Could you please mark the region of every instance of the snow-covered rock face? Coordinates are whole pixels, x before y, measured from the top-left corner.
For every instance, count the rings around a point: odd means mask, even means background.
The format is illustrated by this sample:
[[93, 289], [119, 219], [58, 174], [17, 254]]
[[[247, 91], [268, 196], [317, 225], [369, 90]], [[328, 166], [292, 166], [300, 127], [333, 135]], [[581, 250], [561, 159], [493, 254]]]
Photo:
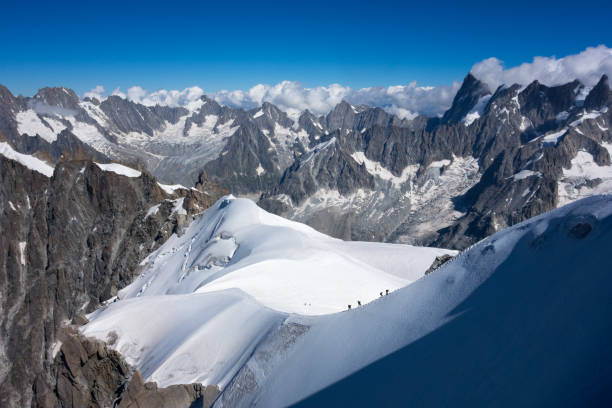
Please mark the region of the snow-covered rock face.
[[[368, 159], [363, 152], [355, 152], [350, 156], [374, 181], [375, 188], [371, 189], [365, 186], [361, 186], [351, 193], [340, 193], [341, 188], [332, 188], [322, 185], [305, 200], [298, 205], [293, 205], [288, 194], [281, 194], [273, 198], [283, 202], [288, 208], [282, 215], [294, 220], [311, 224], [321, 231], [328, 231], [332, 235], [355, 239], [357, 237], [375, 241], [389, 241], [417, 245], [424, 242], [438, 230], [451, 224], [464, 214], [455, 210], [452, 199], [463, 194], [480, 180], [478, 161], [472, 157], [465, 158], [452, 156], [452, 160], [435, 161], [419, 174], [419, 165], [407, 165], [399, 175], [395, 175], [381, 163]], [[304, 168], [304, 172], [317, 172]], [[318, 222], [319, 217], [325, 221]], [[307, 183], [295, 183], [303, 185]]]
[[117, 334], [116, 348], [150, 380], [157, 381], [160, 386], [197, 382], [225, 386], [242, 366], [258, 344], [292, 315], [323, 315], [347, 310], [349, 304], [356, 308], [378, 298], [388, 290], [393, 291], [411, 283], [422, 276], [437, 256], [455, 253], [446, 250], [377, 243], [346, 242], [326, 236], [307, 226], [265, 212], [249, 200], [227, 196], [219, 201], [191, 225], [182, 236], [172, 236], [165, 244], [143, 261], [141, 275], [130, 285], [119, 292], [117, 300], [90, 316], [90, 322], [83, 330], [85, 334], [105, 339], [112, 330]]
[[[58, 144], [59, 133], [64, 132], [112, 160], [119, 162], [142, 162], [148, 170], [162, 181], [173, 183], [193, 184], [206, 163], [219, 159], [223, 149], [238, 130], [242, 128], [242, 135], [236, 137], [251, 140], [263, 137], [270, 145], [261, 149], [253, 159], [266, 163], [262, 169], [268, 172], [276, 171], [275, 177], [280, 177], [280, 172], [290, 164], [296, 148], [303, 150], [308, 143], [308, 134], [292, 119], [272, 105], [265, 103], [259, 114], [249, 115], [246, 111], [220, 105], [205, 96], [187, 108], [160, 106], [145, 106], [117, 96], [112, 96], [100, 102], [89, 98], [80, 101], [73, 92], [62, 88], [44, 88], [36, 95], [9, 107], [12, 113], [5, 120], [13, 123], [9, 138], [23, 138], [25, 144], [36, 144], [38, 138], [49, 144]], [[253, 166], [246, 162], [237, 167], [240, 173], [251, 172], [257, 168], [257, 163]]]

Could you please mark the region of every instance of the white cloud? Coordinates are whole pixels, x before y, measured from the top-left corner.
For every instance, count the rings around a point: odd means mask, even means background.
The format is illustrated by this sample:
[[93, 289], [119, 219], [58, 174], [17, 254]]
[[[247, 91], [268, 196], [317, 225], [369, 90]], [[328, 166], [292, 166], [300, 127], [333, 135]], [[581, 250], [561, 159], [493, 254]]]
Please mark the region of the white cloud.
[[123, 98], [127, 98], [127, 95], [121, 91], [119, 87], [117, 87], [112, 91], [111, 95], [115, 95], [120, 97]]
[[506, 69], [501, 61], [496, 58], [488, 58], [474, 65], [471, 70], [472, 74], [477, 78], [485, 82], [493, 89], [502, 84], [510, 85], [516, 83], [523, 85], [527, 85], [535, 80], [549, 86], [560, 85], [577, 79], [585, 85], [591, 87], [595, 85], [604, 73], [612, 77], [612, 49], [603, 45], [596, 47], [589, 47], [578, 54], [572, 55], [557, 59], [556, 57], [535, 57], [532, 62]]
[[411, 120], [415, 118], [418, 114], [407, 109], [398, 106], [394, 104], [392, 105], [384, 108], [385, 111], [389, 113], [397, 116], [402, 119], [407, 119]]
[[138, 103], [148, 106], [153, 106], [158, 105], [176, 107], [189, 107], [197, 104], [204, 92], [202, 89], [196, 86], [183, 89], [184, 90], [169, 90], [161, 89], [156, 91], [150, 92], [139, 86], [133, 86], [127, 90], [127, 98], [132, 101]]
[[325, 114], [344, 99], [355, 105], [363, 104], [373, 106], [379, 106], [390, 112], [406, 117], [413, 117], [421, 113], [432, 115], [440, 114], [449, 107], [460, 84], [456, 82], [449, 86], [429, 87], [421, 87], [415, 82], [405, 85], [356, 89], [338, 84], [306, 88], [297, 82], [284, 81], [275, 85], [269, 85], [259, 84], [247, 91], [221, 91], [211, 96], [221, 104], [250, 108], [258, 106], [265, 101], [275, 104], [282, 110], [297, 109], [301, 111], [307, 109], [316, 114]]
[[[404, 118], [414, 118], [417, 114], [440, 115], [449, 108], [460, 85], [459, 81], [445, 86], [419, 86], [415, 80], [409, 84], [384, 87], [372, 87], [357, 89], [337, 84], [307, 88], [294, 81], [283, 81], [274, 85], [259, 84], [247, 90], [225, 90], [207, 94], [221, 104], [249, 109], [260, 106], [264, 102], [273, 103], [282, 110], [294, 113], [308, 109], [316, 115], [325, 114], [344, 99], [354, 105], [362, 104], [381, 107], [386, 111]], [[532, 62], [506, 69], [501, 61], [495, 58], [488, 58], [474, 65], [471, 71], [476, 77], [487, 83], [493, 90], [502, 83], [527, 85], [536, 79], [547, 85], [558, 85], [578, 79], [588, 87], [592, 87], [605, 72], [612, 78], [612, 49], [602, 45], [596, 47], [591, 47], [578, 54], [558, 59], [554, 57], [535, 57]], [[201, 105], [200, 98], [205, 92], [196, 86], [180, 90], [165, 90], [149, 91], [139, 86], [133, 86], [124, 93], [118, 88], [114, 89], [111, 94], [120, 96], [145, 105], [183, 106], [193, 110]], [[100, 99], [104, 99], [104, 87], [98, 85], [83, 96], [94, 96]]]
[[[264, 102], [271, 102], [284, 111], [302, 111], [307, 109], [317, 115], [325, 114], [342, 101], [346, 100], [355, 105], [363, 104], [382, 107], [387, 111], [403, 118], [412, 118], [421, 113], [431, 115], [440, 114], [449, 107], [460, 84], [456, 82], [449, 86], [429, 87], [418, 86], [415, 81], [407, 85], [356, 89], [338, 84], [306, 88], [296, 81], [283, 81], [275, 85], [259, 84], [248, 90], [219, 91], [208, 95], [221, 104], [249, 109], [260, 106]], [[196, 107], [204, 91], [196, 86], [182, 90], [159, 90], [151, 92], [139, 86], [133, 86], [124, 93], [117, 87], [110, 93], [148, 106], [158, 105]], [[104, 99], [104, 87], [98, 86], [83, 96], [94, 96], [101, 100]]]
[[[193, 108], [201, 105], [200, 98], [205, 93], [202, 89], [196, 86], [180, 90], [167, 90], [163, 89], [151, 92], [139, 86], [132, 86], [125, 93], [118, 87], [111, 92], [111, 95], [116, 95], [134, 102], [149, 106], [161, 105], [164, 106]], [[87, 97], [96, 96], [100, 101], [106, 98], [104, 87], [99, 85], [82, 96]]]
[[99, 100], [101, 100], [105, 98], [105, 93], [106, 93], [105, 89], [102, 85], [98, 85], [92, 89], [88, 92], [84, 93], [84, 97], [95, 98]]

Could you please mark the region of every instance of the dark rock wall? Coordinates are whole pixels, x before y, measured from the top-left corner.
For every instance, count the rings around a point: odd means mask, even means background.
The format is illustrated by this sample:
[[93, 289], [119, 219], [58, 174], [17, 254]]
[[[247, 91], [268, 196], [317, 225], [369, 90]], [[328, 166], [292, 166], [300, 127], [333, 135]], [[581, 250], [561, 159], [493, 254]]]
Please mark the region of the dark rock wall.
[[[193, 213], [202, 211], [216, 201], [222, 190], [211, 190], [210, 195], [192, 190], [180, 190], [188, 216], [172, 213], [176, 196], [169, 197], [157, 184], [154, 178], [145, 172], [139, 178], [131, 178], [100, 170], [95, 164], [87, 161], [62, 162], [57, 165], [53, 178], [48, 178], [0, 155], [0, 292], [0, 324], [3, 335], [0, 341], [0, 407], [21, 407], [39, 401], [39, 397], [53, 393], [56, 383], [51, 352], [57, 340], [58, 330], [77, 315], [94, 310], [100, 303], [129, 283], [138, 272], [138, 264], [145, 256], [164, 242], [173, 232], [177, 232]], [[146, 217], [147, 210], [159, 203], [158, 213]]]

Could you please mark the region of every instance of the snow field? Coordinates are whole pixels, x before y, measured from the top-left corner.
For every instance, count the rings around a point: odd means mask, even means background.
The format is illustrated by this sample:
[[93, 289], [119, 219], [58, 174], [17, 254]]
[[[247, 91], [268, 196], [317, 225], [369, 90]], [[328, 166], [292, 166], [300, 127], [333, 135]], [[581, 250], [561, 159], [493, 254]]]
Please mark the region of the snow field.
[[380, 292], [397, 290], [422, 276], [437, 255], [454, 251], [389, 244], [346, 242], [326, 236], [305, 225], [267, 213], [248, 200], [226, 196], [206, 211], [180, 236], [173, 235], [164, 245], [142, 262], [142, 273], [133, 283], [119, 292], [118, 299], [90, 315], [90, 323], [83, 327], [84, 334], [106, 339], [113, 330], [117, 335], [117, 342], [112, 346], [125, 356], [128, 362], [140, 370], [146, 379], [158, 382], [159, 386], [196, 382], [225, 386], [249, 358], [258, 344], [278, 329], [289, 316], [309, 316], [313, 318], [346, 310], [349, 303], [356, 309], [358, 299], [364, 304], [380, 298]]

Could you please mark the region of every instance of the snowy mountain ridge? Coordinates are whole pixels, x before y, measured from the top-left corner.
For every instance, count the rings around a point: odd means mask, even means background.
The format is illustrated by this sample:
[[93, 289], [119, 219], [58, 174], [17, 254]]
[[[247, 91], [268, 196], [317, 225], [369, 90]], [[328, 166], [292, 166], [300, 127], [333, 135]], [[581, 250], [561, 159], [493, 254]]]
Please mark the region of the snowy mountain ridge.
[[[162, 246], [141, 263], [142, 273], [134, 282], [119, 292], [113, 302], [89, 316], [91, 322], [82, 330], [86, 335], [106, 339], [113, 331], [116, 336], [115, 348], [149, 380], [154, 380], [160, 385], [199, 383], [225, 386], [242, 366], [256, 345], [272, 330], [279, 327], [289, 316], [331, 314], [347, 310], [348, 304], [357, 309], [358, 301], [364, 305], [421, 277], [437, 256], [456, 253], [446, 250], [377, 243], [347, 242], [325, 236], [309, 227], [265, 212], [249, 200], [226, 196], [206, 211], [180, 236], [174, 235]], [[205, 344], [209, 351], [203, 354], [199, 352]]]
[[449, 250], [363, 242], [346, 242], [326, 236], [305, 225], [270, 214], [259, 208], [250, 200], [227, 196], [204, 213], [184, 235], [171, 237], [165, 245], [142, 262], [144, 270], [137, 280], [118, 294], [119, 299], [170, 294], [204, 293], [236, 288], [241, 289], [266, 306], [282, 312], [312, 315], [332, 313], [346, 310], [348, 304], [356, 305], [358, 299], [364, 304], [379, 297], [380, 292], [397, 289], [421, 277], [437, 256], [457, 253]]
[[[257, 283], [270, 280], [252, 281], [245, 275], [264, 277], [267, 268], [249, 269], [249, 257], [266, 264], [272, 254], [278, 259], [303, 256], [304, 240], [330, 240], [310, 228], [266, 214], [246, 200], [227, 197], [217, 203], [181, 237], [174, 237], [144, 262], [145, 270], [141, 277], [119, 294], [120, 299], [93, 314], [82, 332], [103, 339], [116, 336], [115, 348], [147, 378], [162, 385], [197, 382], [220, 385], [222, 392], [215, 406], [286, 406], [294, 403], [378, 360], [456, 322], [464, 322], [470, 312], [459, 307], [476, 294], [510, 290], [521, 290], [529, 284], [515, 279], [504, 265], [516, 262], [526, 263], [525, 273], [536, 273], [534, 268], [548, 262], [552, 253], [558, 258], [553, 265], [568, 264], [567, 268], [559, 271], [558, 279], [571, 279], [578, 294], [587, 293], [580, 289], [588, 280], [580, 279], [572, 259], [589, 247], [596, 251], [605, 243], [612, 217], [612, 195], [588, 198], [534, 218], [489, 237], [468, 249], [433, 273], [404, 286], [359, 308], [338, 313], [309, 313], [308, 301], [300, 313], [287, 313], [301, 305], [283, 297], [282, 288], [277, 286], [269, 295]], [[367, 261], [397, 275], [403, 260], [415, 257], [433, 258], [432, 249], [399, 247], [393, 257], [387, 255], [394, 245], [377, 244], [383, 256], [368, 247]], [[301, 239], [287, 239], [287, 235], [270, 238], [269, 230], [261, 237], [250, 233], [261, 228], [291, 229], [301, 235]], [[482, 304], [502, 321], [516, 319], [505, 307], [510, 298], [501, 296], [501, 305]], [[288, 278], [284, 286], [294, 281], [290, 265], [279, 262], [276, 268], [287, 268], [273, 278]], [[308, 270], [299, 270], [313, 275], [311, 286], [330, 284], [329, 278]], [[602, 252], [588, 252], [592, 263], [610, 264]], [[479, 380], [488, 371], [486, 367], [475, 366], [472, 376]], [[564, 379], [562, 371], [546, 380], [551, 387]], [[547, 282], [553, 270], [545, 267], [537, 285]], [[532, 313], [535, 299], [527, 297], [520, 303]], [[352, 293], [350, 277], [342, 282], [349, 297], [362, 294]], [[232, 263], [238, 265], [246, 262], [240, 275], [226, 266]], [[383, 285], [390, 285], [387, 275], [377, 273], [376, 280]], [[564, 314], [562, 326], [574, 324], [575, 320]], [[502, 287], [486, 284], [500, 279], [507, 281]], [[476, 330], [465, 332], [469, 339], [481, 336]], [[492, 321], [486, 327], [496, 330], [505, 327]], [[196, 230], [206, 237], [200, 247]], [[215, 280], [226, 279], [226, 284], [214, 287]], [[409, 273], [413, 278], [423, 271], [416, 268]], [[343, 298], [336, 306], [341, 310], [347, 301]], [[606, 274], [596, 274], [594, 286]], [[559, 300], [554, 290], [547, 298]], [[342, 267], [347, 265], [344, 260], [332, 264]], [[205, 267], [192, 269], [195, 261]], [[336, 244], [361, 245], [332, 240]], [[534, 292], [527, 290], [523, 296], [534, 296]], [[305, 293], [312, 289], [301, 283]], [[516, 336], [529, 335], [517, 330]], [[328, 300], [323, 293], [318, 301]]]
[[[397, 331], [416, 336], [395, 352], [297, 404], [301, 407], [348, 405], [353, 406], [498, 406], [505, 407], [528, 406], [607, 406], [612, 399], [610, 390], [612, 351], [608, 345], [612, 335], [612, 327], [607, 311], [612, 304], [610, 296], [612, 261], [608, 254], [612, 230], [612, 195], [586, 198], [539, 216], [490, 236], [459, 255], [432, 274], [397, 292], [382, 302], [403, 302], [405, 311], [417, 309], [416, 316], [442, 323], [431, 331], [410, 327]], [[300, 390], [290, 388], [312, 367], [304, 366], [302, 372], [291, 370], [295, 377], [277, 376], [256, 394], [264, 407], [268, 401], [296, 402], [291, 394]], [[356, 327], [370, 324], [363, 315], [363, 320]], [[352, 327], [347, 330], [355, 337], [357, 331]], [[432, 297], [427, 291], [432, 289], [437, 293]], [[364, 394], [354, 391], [368, 389]]]

